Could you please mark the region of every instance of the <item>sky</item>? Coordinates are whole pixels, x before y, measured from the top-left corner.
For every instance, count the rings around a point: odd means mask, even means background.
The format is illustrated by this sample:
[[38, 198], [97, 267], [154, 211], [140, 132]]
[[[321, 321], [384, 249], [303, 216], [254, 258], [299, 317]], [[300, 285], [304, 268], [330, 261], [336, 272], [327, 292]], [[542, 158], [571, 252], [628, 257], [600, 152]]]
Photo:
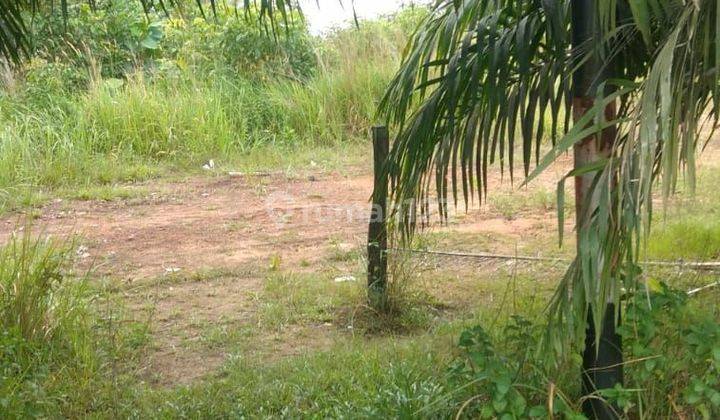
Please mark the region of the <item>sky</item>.
[[[310, 26], [310, 29], [313, 34], [320, 34], [330, 28], [346, 24], [352, 21], [353, 17], [351, 0], [343, 0], [343, 8], [338, 0], [319, 0], [320, 7], [318, 8], [317, 0], [301, 0], [300, 2]], [[398, 10], [403, 3], [408, 3], [408, 0], [355, 0], [355, 8], [359, 19], [366, 19], [372, 18]]]

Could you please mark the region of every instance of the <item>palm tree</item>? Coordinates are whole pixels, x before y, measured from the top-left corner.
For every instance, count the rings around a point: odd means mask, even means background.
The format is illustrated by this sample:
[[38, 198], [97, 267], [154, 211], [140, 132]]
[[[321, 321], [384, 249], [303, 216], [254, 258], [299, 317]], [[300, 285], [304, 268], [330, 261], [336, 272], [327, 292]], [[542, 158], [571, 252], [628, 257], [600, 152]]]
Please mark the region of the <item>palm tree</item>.
[[[398, 218], [401, 232], [410, 235], [427, 214], [431, 189], [438, 195], [440, 217], [447, 217], [449, 197], [457, 205], [459, 195], [466, 205], [475, 198], [482, 200], [488, 191], [487, 172], [492, 163], [514, 175], [516, 162], [521, 162], [527, 183], [563, 153], [574, 148], [575, 168], [567, 176], [575, 178], [577, 255], [551, 301], [545, 345], [562, 352], [585, 336], [583, 382], [586, 393], [622, 382], [622, 350], [614, 328], [619, 321], [621, 294], [637, 291], [641, 278], [638, 263], [650, 228], [653, 189], [658, 183], [665, 198], [675, 190], [681, 169], [691, 190], [695, 182], [695, 157], [701, 145], [700, 130], [708, 120], [711, 133], [716, 126], [719, 114], [720, 24], [716, 0], [437, 0], [411, 40], [402, 64], [381, 105], [382, 113], [400, 128], [387, 165], [393, 187], [391, 193], [402, 217]], [[615, 410], [592, 398], [583, 408], [590, 417], [616, 418]], [[564, 179], [558, 188], [560, 237], [562, 242]], [[543, 151], [543, 138], [550, 136], [552, 145]]]
[[[392, 180], [392, 198], [400, 205], [400, 231], [411, 235], [419, 218], [426, 217], [431, 189], [440, 197], [440, 216], [447, 217], [449, 198], [467, 203], [488, 193], [487, 172], [494, 163], [514, 177], [516, 162], [521, 162], [526, 183], [572, 147], [577, 162], [568, 176], [576, 178], [577, 256], [552, 298], [545, 342], [548, 348], [562, 352], [585, 335], [586, 343], [583, 381], [587, 392], [622, 381], [620, 342], [613, 329], [619, 320], [621, 294], [637, 291], [641, 277], [638, 265], [652, 217], [652, 193], [658, 184], [665, 198], [675, 190], [681, 170], [692, 190], [695, 180], [695, 157], [703, 142], [698, 134], [708, 121], [712, 133], [719, 118], [720, 20], [718, 0], [435, 0], [427, 18], [421, 23], [408, 46], [406, 56], [381, 105], [381, 112], [400, 129], [390, 155], [388, 169]], [[17, 63], [29, 52], [25, 16], [51, 0], [0, 0], [0, 56]], [[275, 32], [276, 24], [289, 18], [297, 3], [291, 0], [243, 1], [239, 8], [258, 7], [259, 17]], [[181, 0], [140, 0], [147, 10], [165, 10]], [[589, 403], [585, 408], [591, 416], [614, 417], [613, 408]], [[562, 241], [564, 179], [558, 188], [560, 237]], [[543, 150], [543, 138], [550, 136], [553, 145]], [[198, 3], [215, 9], [215, 0]], [[60, 9], [66, 12], [66, 0]]]

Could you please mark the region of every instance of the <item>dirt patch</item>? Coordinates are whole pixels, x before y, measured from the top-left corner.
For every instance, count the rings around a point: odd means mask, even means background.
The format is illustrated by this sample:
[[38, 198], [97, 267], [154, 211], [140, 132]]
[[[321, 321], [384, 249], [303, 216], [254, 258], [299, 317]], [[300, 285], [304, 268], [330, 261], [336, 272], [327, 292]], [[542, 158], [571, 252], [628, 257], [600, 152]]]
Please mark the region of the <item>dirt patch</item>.
[[[40, 209], [34, 222], [36, 229], [46, 234], [60, 236], [79, 235], [88, 260], [94, 260], [97, 274], [128, 279], [132, 281], [159, 276], [177, 269], [192, 271], [210, 267], [215, 268], [234, 267], [249, 262], [262, 262], [274, 254], [281, 254], [285, 262], [317, 258], [316, 248], [330, 237], [348, 240], [365, 229], [366, 209], [371, 190], [371, 179], [367, 175], [354, 179], [342, 178], [335, 174], [328, 174], [313, 181], [292, 179], [281, 176], [263, 178], [225, 177], [213, 180], [195, 179], [185, 184], [153, 185], [143, 186], [153, 191], [145, 200], [128, 202], [54, 202]], [[10, 215], [0, 221], [0, 240], [4, 240], [17, 225], [17, 216]]]
[[[257, 302], [268, 267], [280, 263], [285, 271], [321, 271], [328, 268], [328, 254], [336, 245], [362, 244], [366, 233], [372, 182], [371, 173], [351, 169], [350, 174], [328, 173], [299, 178], [278, 174], [266, 176], [224, 176], [195, 178], [184, 182], [150, 182], [137, 186], [148, 193], [144, 198], [121, 201], [54, 201], [34, 212], [34, 230], [61, 238], [79, 235], [81, 268], [94, 267], [93, 277], [104, 277], [117, 282], [131, 311], [139, 317], [152, 313], [152, 340], [140, 374], [156, 385], [186, 384], [217, 370], [228, 357], [227, 334], [236, 334], [232, 341], [253, 343], [241, 347], [245, 355], [256, 355], [270, 361], [316, 349], [328, 348], [339, 334], [336, 328], [319, 325], [293, 325], [278, 331], [263, 331], [262, 336], [252, 336]], [[543, 233], [555, 220], [551, 212], [520, 214], [510, 220], [484, 208], [466, 213], [461, 209], [449, 226], [438, 228], [478, 234], [509, 235], [519, 240]], [[530, 186], [552, 189], [569, 162], [564, 159]], [[4, 241], [18, 226], [19, 215], [7, 215], [0, 219], [0, 240]], [[492, 181], [503, 194], [516, 189], [496, 174]]]

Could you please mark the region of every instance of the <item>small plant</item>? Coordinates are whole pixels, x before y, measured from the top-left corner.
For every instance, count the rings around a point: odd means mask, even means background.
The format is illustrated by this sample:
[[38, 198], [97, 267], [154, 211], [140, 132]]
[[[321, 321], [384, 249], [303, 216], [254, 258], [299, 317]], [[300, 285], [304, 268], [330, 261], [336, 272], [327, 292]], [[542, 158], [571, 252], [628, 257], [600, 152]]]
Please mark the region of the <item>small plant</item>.
[[[0, 303], [2, 324], [5, 330], [15, 330], [24, 339], [30, 341], [52, 340], [63, 326], [73, 311], [62, 311], [73, 308], [72, 298], [56, 292], [63, 287], [64, 276], [62, 270], [69, 258], [68, 247], [59, 248], [48, 241], [33, 239], [29, 233], [22, 233], [20, 237], [13, 234], [9, 243], [0, 250]], [[31, 229], [22, 229], [26, 232]]]
[[468, 387], [470, 391], [463, 392], [467, 399], [460, 402], [459, 413], [467, 417], [494, 418], [546, 418], [557, 415], [572, 419], [583, 418], [578, 412], [577, 404], [573, 404], [561, 390], [557, 382], [549, 378], [556, 377], [561, 370], [547, 364], [535, 354], [539, 333], [538, 327], [525, 319], [515, 316], [504, 330], [502, 344], [495, 345], [490, 335], [482, 327], [477, 326], [462, 333], [459, 343], [464, 355], [451, 369], [453, 380], [459, 388]]
[[75, 418], [87, 416], [89, 412], [110, 414], [118, 408], [112, 405], [117, 399], [118, 390], [122, 389], [124, 377], [118, 367], [125, 368], [148, 341], [147, 324], [130, 320], [126, 317], [107, 291], [93, 288], [82, 278], [73, 277], [71, 269], [75, 251], [72, 244], [33, 236], [31, 227], [27, 226], [20, 232], [12, 235], [0, 249], [0, 418], [64, 417]]
[[626, 359], [637, 361], [628, 366], [628, 376], [627, 387], [641, 389], [629, 403], [642, 408], [648, 418], [673, 417], [677, 416], [686, 417], [717, 418], [720, 414], [720, 325], [713, 315], [697, 302], [690, 300], [687, 294], [659, 283], [659, 290], [634, 297], [627, 306], [626, 319], [620, 331], [627, 343], [630, 356]]
[[429, 329], [435, 319], [441, 314], [445, 306], [429, 293], [425, 289], [419, 280], [419, 266], [411, 259], [399, 254], [391, 254], [388, 260], [388, 278], [384, 296], [384, 304], [376, 308], [370, 307], [367, 303], [367, 289], [362, 294], [363, 303], [351, 308], [352, 312], [346, 321], [352, 324], [354, 328], [370, 334], [408, 334]]
[[469, 417], [494, 418], [547, 418], [550, 408], [553, 414], [575, 419], [584, 418], [580, 413], [581, 402], [592, 397], [606, 400], [619, 410], [618, 414], [632, 418], [716, 418], [720, 413], [720, 326], [712, 313], [690, 300], [685, 292], [672, 289], [658, 282], [658, 290], [630, 297], [625, 306], [623, 323], [619, 330], [626, 344], [626, 385], [602, 390], [592, 395], [580, 396], [573, 386], [576, 378], [564, 378], [565, 372], [577, 372], [579, 361], [572, 358], [563, 362], [550, 362], [538, 353], [541, 326], [516, 316], [498, 336], [503, 338], [496, 339], [479, 325], [462, 333], [459, 344], [464, 355], [451, 367], [451, 376], [457, 390], [464, 390], [456, 398], [460, 413]]

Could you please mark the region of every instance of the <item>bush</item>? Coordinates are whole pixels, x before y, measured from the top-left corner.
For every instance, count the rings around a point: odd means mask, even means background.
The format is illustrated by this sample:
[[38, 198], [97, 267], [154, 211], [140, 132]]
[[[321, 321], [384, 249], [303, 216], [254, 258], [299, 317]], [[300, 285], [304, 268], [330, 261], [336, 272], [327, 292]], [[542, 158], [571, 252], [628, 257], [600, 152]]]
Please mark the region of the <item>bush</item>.
[[[501, 340], [497, 342], [480, 326], [464, 331], [460, 338], [459, 345], [465, 355], [451, 368], [451, 377], [454, 383], [454, 388], [462, 390], [457, 397], [460, 411], [467, 417], [476, 418], [546, 418], [558, 415], [564, 418], [578, 418], [578, 407], [568, 396], [573, 394], [573, 377], [579, 378], [579, 358], [572, 358], [557, 365], [549, 363], [537, 354], [541, 327], [521, 317], [515, 316], [500, 335]], [[552, 413], [548, 413], [548, 401], [552, 402]]]
[[265, 33], [255, 18], [244, 19], [222, 14], [218, 19], [210, 20], [199, 18], [188, 21], [174, 19], [167, 21], [164, 27], [165, 38], [160, 45], [159, 54], [165, 61], [165, 66], [169, 62], [184, 70], [190, 68], [199, 73], [206, 73], [226, 68], [246, 78], [258, 80], [270, 80], [280, 78], [288, 78], [292, 80], [305, 80], [314, 73], [317, 63], [313, 41], [306, 29], [298, 20], [287, 28], [279, 28], [282, 32], [277, 39]]
[[[141, 70], [161, 74], [175, 68], [186, 70], [190, 68], [199, 73], [210, 73], [216, 68], [228, 68], [246, 77], [290, 77], [294, 79], [305, 79], [312, 74], [317, 64], [312, 39], [297, 15], [286, 26], [281, 25], [277, 40], [267, 34], [255, 16], [242, 17], [233, 15], [228, 8], [219, 8], [216, 17], [205, 19], [199, 16], [195, 7], [187, 9], [181, 18], [168, 18], [163, 11], [151, 7], [146, 14], [140, 1], [97, 1], [92, 9], [86, 1], [70, 1], [67, 20], [62, 16], [49, 10], [41, 11], [33, 22], [33, 43], [36, 57], [44, 62], [62, 66], [67, 72], [63, 78], [65, 89], [75, 89], [87, 86], [88, 82], [102, 78], [124, 78]], [[37, 78], [29, 67], [29, 79]]]
[[[657, 293], [635, 295], [627, 302], [624, 313], [625, 319], [619, 330], [622, 336], [625, 353], [625, 386], [602, 390], [595, 397], [603, 398], [618, 407], [630, 418], [716, 418], [720, 413], [720, 326], [715, 314], [689, 299], [686, 293], [662, 285]], [[459, 341], [464, 354], [450, 371], [458, 392], [457, 404], [467, 416], [486, 418], [547, 418], [550, 401], [553, 408], [553, 415], [561, 415], [565, 418], [584, 418], [579, 411], [583, 397], [579, 398], [580, 360], [578, 355], [560, 363], [547, 361], [538, 352], [541, 327], [516, 316], [500, 335], [501, 339], [496, 339], [479, 326], [464, 332]]]
[[628, 359], [637, 362], [628, 365], [627, 372], [629, 379], [626, 385], [627, 389], [641, 389], [637, 394], [632, 393], [624, 406], [628, 409], [643, 409], [647, 418], [666, 418], [675, 417], [716, 419], [720, 414], [720, 325], [714, 316], [689, 298], [686, 293], [661, 285], [661, 290], [649, 296], [642, 295], [633, 299], [627, 307], [626, 320], [620, 331], [627, 343]]
[[91, 76], [90, 72], [97, 72], [99, 76], [116, 78], [132, 72], [135, 67], [154, 55], [157, 41], [161, 36], [158, 25], [158, 15], [151, 15], [151, 20], [147, 19], [139, 1], [99, 1], [93, 11], [86, 1], [69, 1], [67, 20], [59, 13], [54, 13], [50, 10], [40, 10], [33, 22], [32, 41], [36, 56], [50, 63], [62, 63], [75, 70], [77, 74], [68, 83], [69, 88], [77, 88]]
[[[125, 15], [144, 14], [134, 6], [122, 6], [123, 2], [113, 2], [112, 7], [100, 2], [98, 15], [71, 7], [70, 36], [93, 43], [83, 50], [53, 39], [24, 69], [25, 81], [13, 90], [0, 92], [0, 209], [16, 208], [40, 200], [45, 194], [39, 190], [143, 180], [160, 172], [168, 165], [199, 167], [205, 159], [230, 161], [258, 147], [286, 148], [333, 145], [366, 137], [368, 128], [374, 124], [375, 109], [399, 59], [407, 32], [401, 24], [388, 21], [363, 22], [360, 30], [354, 28], [335, 32], [322, 41], [311, 40], [303, 28], [278, 41], [260, 35], [245, 20], [232, 17], [215, 22], [197, 19], [193, 21], [163, 20], [164, 37], [155, 50], [141, 52], [122, 43], [102, 43], [103, 37], [114, 37]], [[100, 32], [83, 35], [83, 26], [112, 13], [114, 17], [92, 29]], [[86, 69], [86, 57], [97, 57], [102, 76]], [[399, 14], [398, 23], [417, 18], [417, 9]], [[142, 31], [132, 41], [141, 42]], [[64, 60], [65, 54], [79, 59]], [[126, 63], [118, 67], [107, 63]], [[229, 42], [234, 37], [243, 42]]]

